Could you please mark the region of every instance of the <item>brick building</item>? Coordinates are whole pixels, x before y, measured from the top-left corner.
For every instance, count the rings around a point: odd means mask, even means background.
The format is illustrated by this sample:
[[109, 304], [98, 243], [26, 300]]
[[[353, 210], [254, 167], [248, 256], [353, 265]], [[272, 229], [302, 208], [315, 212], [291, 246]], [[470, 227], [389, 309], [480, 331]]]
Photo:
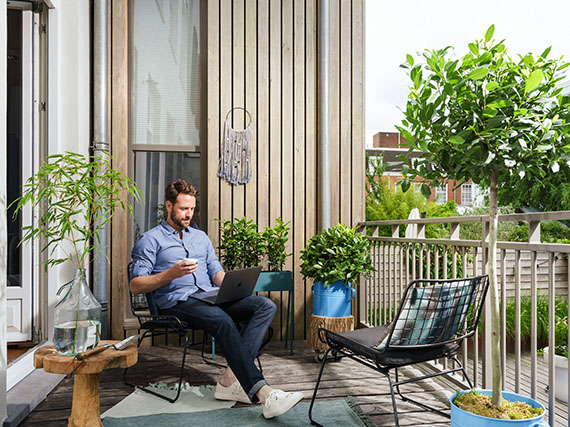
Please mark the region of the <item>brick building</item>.
[[[408, 153], [407, 141], [403, 138], [399, 132], [379, 132], [373, 136], [373, 147], [366, 149], [367, 154], [371, 157], [382, 155], [386, 166], [383, 178], [389, 180], [392, 186], [393, 186], [403, 178], [401, 173], [403, 162], [399, 157]], [[483, 196], [481, 190], [475, 185], [470, 182], [462, 184], [459, 188], [455, 188], [458, 182], [449, 180], [448, 184], [432, 189], [431, 195], [428, 201], [435, 201], [441, 204], [451, 200], [455, 201], [458, 205], [467, 206], [471, 206]], [[421, 153], [419, 151], [411, 154], [412, 157], [420, 157]], [[417, 178], [415, 181], [421, 181]]]

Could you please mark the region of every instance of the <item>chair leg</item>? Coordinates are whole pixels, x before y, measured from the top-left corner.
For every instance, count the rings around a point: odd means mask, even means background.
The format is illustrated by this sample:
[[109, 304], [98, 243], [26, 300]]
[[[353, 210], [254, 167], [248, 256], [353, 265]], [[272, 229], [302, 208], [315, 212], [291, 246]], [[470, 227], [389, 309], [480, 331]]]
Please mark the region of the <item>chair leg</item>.
[[179, 380], [178, 383], [178, 388], [176, 396], [173, 398], [169, 398], [169, 397], [150, 389], [129, 383], [126, 378], [127, 376], [127, 369], [124, 370], [124, 382], [125, 384], [153, 395], [168, 401], [168, 402], [172, 403], [176, 402], [180, 395], [184, 371], [186, 355], [187, 355], [188, 344], [189, 344], [187, 335], [185, 333], [185, 341], [182, 360]]
[[472, 389], [474, 388], [472, 383], [465, 369], [460, 361], [454, 356], [450, 358], [455, 361], [460, 367], [463, 374], [464, 379], [466, 380], [468, 384], [470, 389]]
[[313, 419], [312, 416], [312, 411], [316, 397], [319, 385], [321, 380], [325, 365], [327, 361], [328, 355], [331, 350], [332, 349], [328, 348], [325, 353], [321, 366], [311, 401], [308, 414], [311, 424], [312, 425], [320, 427], [324, 427]]
[[[398, 416], [397, 407], [394, 391], [394, 388], [389, 372], [381, 372], [387, 379], [389, 383], [394, 414], [395, 420], [395, 427], [399, 427], [399, 420]], [[397, 384], [396, 386], [399, 394], [401, 395], [399, 391]], [[397, 376], [397, 370], [396, 372], [396, 378]]]
[[450, 419], [450, 415], [442, 411], [427, 405], [423, 403], [408, 397], [404, 396], [401, 392], [399, 388], [400, 385], [405, 384], [422, 381], [423, 380], [439, 376], [458, 371], [462, 371], [465, 372], [462, 365], [458, 361], [460, 368], [451, 369], [446, 371], [433, 374], [426, 375], [405, 380], [399, 382], [398, 376], [397, 369], [395, 369], [395, 379], [394, 386], [402, 400], [412, 403], [422, 408], [438, 414]]
[[205, 345], [209, 335], [205, 330], [204, 333], [204, 337], [202, 342], [202, 346], [201, 355], [203, 361], [207, 364], [215, 366], [222, 368], [224, 368], [227, 366], [212, 361], [207, 359], [205, 356]]

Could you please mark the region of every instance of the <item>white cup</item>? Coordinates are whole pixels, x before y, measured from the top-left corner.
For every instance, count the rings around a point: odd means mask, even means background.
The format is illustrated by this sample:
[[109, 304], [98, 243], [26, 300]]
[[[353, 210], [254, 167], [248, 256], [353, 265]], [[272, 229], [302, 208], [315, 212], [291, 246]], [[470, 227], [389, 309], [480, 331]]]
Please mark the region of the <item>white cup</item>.
[[183, 261], [188, 262], [192, 264], [196, 264], [198, 263], [198, 259], [194, 258], [186, 258], [184, 259], [183, 260]]

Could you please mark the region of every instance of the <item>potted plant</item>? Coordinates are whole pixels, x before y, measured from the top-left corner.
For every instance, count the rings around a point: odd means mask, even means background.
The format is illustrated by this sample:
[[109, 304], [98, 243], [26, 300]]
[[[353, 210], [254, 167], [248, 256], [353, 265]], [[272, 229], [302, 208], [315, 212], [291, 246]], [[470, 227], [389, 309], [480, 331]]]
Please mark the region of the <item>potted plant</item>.
[[[555, 388], [554, 393], [556, 398], [564, 402], [568, 403], [568, 316], [557, 317], [555, 325], [555, 352], [554, 356], [555, 376]], [[548, 362], [549, 356], [549, 347], [544, 347], [543, 352], [544, 357]]]
[[260, 265], [266, 251], [266, 246], [256, 224], [252, 220], [248, 220], [244, 217], [233, 221], [229, 220], [223, 221], [216, 219], [221, 225], [221, 237], [218, 249], [221, 254], [221, 259], [222, 263], [227, 270], [233, 270], [237, 268], [246, 268]]
[[352, 285], [357, 283], [361, 275], [368, 276], [373, 269], [370, 256], [370, 244], [366, 237], [353, 228], [339, 224], [319, 232], [311, 237], [301, 255], [301, 273], [306, 277], [314, 280], [313, 291], [314, 295], [313, 304], [313, 314], [317, 316], [330, 317], [344, 317], [351, 316], [351, 302], [356, 292]]
[[420, 177], [423, 181], [421, 189], [424, 196], [430, 196], [432, 187], [444, 184], [451, 180], [461, 183], [471, 179], [476, 185], [489, 187], [489, 216], [488, 271], [490, 279], [491, 336], [493, 381], [492, 404], [501, 407], [500, 323], [496, 271], [497, 235], [497, 188], [512, 175], [540, 180], [545, 175], [558, 172], [560, 163], [568, 161], [569, 155], [567, 148], [570, 141], [570, 97], [561, 93], [558, 83], [563, 77], [562, 71], [569, 65], [561, 61], [548, 59], [550, 47], [538, 56], [527, 54], [515, 59], [509, 58], [504, 41], [496, 42], [492, 40], [495, 28], [491, 25], [482, 39], [469, 44], [469, 50], [462, 58], [451, 58], [452, 47], [425, 51], [421, 63], [415, 64], [412, 55], [406, 55], [407, 62], [401, 66], [408, 70], [412, 83], [402, 123], [398, 128], [409, 144], [409, 154], [413, 151], [420, 151], [424, 154], [413, 161], [411, 156], [401, 156], [407, 164], [402, 172], [408, 175], [402, 182], [404, 192], [410, 187], [411, 178]]
[[130, 204], [122, 197], [125, 190], [137, 200], [142, 195], [132, 180], [112, 169], [110, 156], [88, 157], [77, 153], [67, 152], [49, 156], [34, 175], [25, 183], [22, 197], [13, 202], [16, 204], [15, 215], [27, 204], [32, 204], [40, 214], [38, 220], [32, 225], [23, 228], [22, 243], [38, 238], [47, 257], [44, 263], [45, 270], [68, 261], [76, 267], [74, 279], [60, 288], [58, 294], [64, 289], [68, 290], [55, 309], [55, 318], [54, 345], [60, 353], [74, 355], [98, 344], [101, 312], [101, 307], [91, 293], [87, 284], [85, 271], [99, 238], [99, 234], [110, 221], [117, 207], [132, 209]]
[[253, 221], [243, 218], [232, 221], [217, 221], [221, 223], [221, 240], [218, 247], [224, 267], [229, 270], [256, 266], [266, 262], [267, 269], [261, 272], [254, 290], [258, 292], [275, 292], [288, 291], [287, 325], [285, 333], [285, 346], [287, 346], [287, 340], [291, 339], [291, 355], [293, 351], [293, 333], [294, 321], [293, 317], [294, 291], [293, 273], [289, 270], [282, 270], [288, 256], [286, 249], [290, 224], [283, 222], [282, 218], [277, 217], [274, 227], [266, 227], [263, 232], [258, 232], [258, 226]]

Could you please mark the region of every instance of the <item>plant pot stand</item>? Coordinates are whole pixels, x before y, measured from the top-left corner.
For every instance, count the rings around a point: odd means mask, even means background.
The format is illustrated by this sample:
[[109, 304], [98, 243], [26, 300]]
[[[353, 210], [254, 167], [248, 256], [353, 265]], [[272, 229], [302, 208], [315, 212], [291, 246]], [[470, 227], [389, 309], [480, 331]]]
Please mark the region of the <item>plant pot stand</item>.
[[354, 330], [354, 316], [340, 317], [329, 317], [319, 316], [312, 314], [307, 339], [307, 345], [317, 351], [325, 351], [329, 347], [318, 339], [318, 332], [319, 328], [325, 328], [334, 332], [346, 332]]

